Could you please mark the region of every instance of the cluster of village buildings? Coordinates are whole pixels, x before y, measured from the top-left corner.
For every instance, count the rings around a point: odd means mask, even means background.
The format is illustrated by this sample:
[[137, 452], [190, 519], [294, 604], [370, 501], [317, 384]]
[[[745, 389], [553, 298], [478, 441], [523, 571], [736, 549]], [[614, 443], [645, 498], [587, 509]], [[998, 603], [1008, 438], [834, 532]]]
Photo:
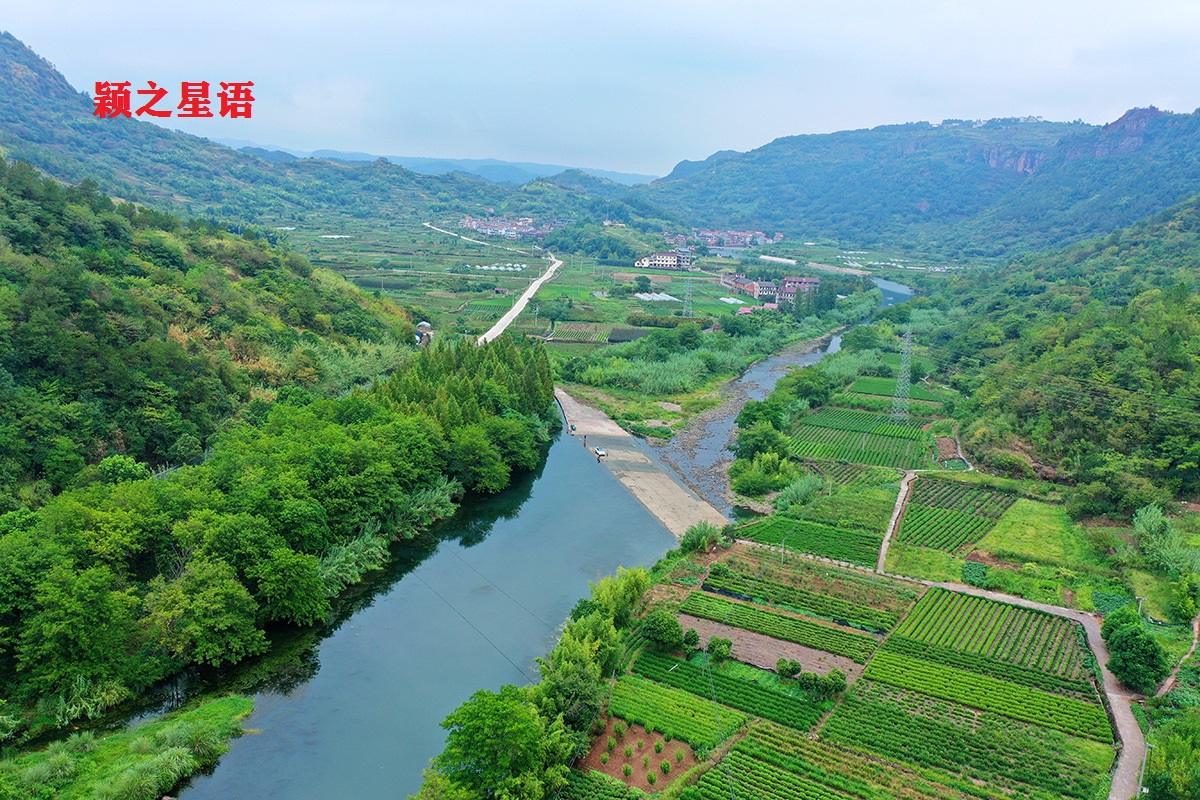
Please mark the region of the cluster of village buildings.
[[745, 247], [782, 242], [785, 236], [781, 233], [776, 233], [770, 236], [761, 231], [708, 230], [693, 228], [690, 234], [673, 234], [664, 231], [663, 236], [668, 243], [682, 246], [690, 243], [703, 245], [711, 247]]
[[689, 271], [693, 269], [695, 257], [693, 252], [689, 248], [680, 247], [671, 251], [657, 252], [635, 261], [634, 266], [638, 268], [651, 268]]
[[773, 296], [776, 303], [795, 303], [798, 295], [817, 291], [821, 279], [813, 277], [786, 277], [778, 284], [769, 280], [756, 280], [748, 279], [743, 272], [723, 273], [720, 279], [721, 286], [752, 297], [758, 300]]
[[540, 240], [554, 230], [569, 225], [572, 220], [556, 219], [536, 224], [532, 218], [518, 218], [514, 219], [495, 217], [478, 219], [465, 215], [459, 222], [459, 226], [487, 236], [501, 237], [514, 240], [529, 239]]

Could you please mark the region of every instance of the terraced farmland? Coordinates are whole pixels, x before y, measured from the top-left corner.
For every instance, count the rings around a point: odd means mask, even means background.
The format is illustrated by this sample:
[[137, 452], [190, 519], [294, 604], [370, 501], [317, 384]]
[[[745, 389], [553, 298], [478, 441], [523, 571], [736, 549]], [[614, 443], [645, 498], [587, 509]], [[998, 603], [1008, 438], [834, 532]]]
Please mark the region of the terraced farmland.
[[685, 742], [698, 750], [710, 750], [747, 722], [745, 713], [726, 708], [715, 708], [711, 701], [676, 688], [664, 686], [636, 676], [624, 676], [616, 681], [609, 706], [610, 713], [621, 718]]
[[864, 674], [865, 678], [876, 680], [987, 711], [991, 711], [1022, 721], [1106, 742], [1112, 742], [1112, 730], [1104, 709], [1098, 705], [979, 674], [905, 656], [885, 649], [876, 654]]
[[1037, 611], [934, 588], [920, 601], [896, 631], [896, 635], [946, 648], [985, 656], [1008, 663], [1074, 679], [1086, 678], [1085, 658], [1089, 656], [1082, 641], [1078, 626], [1066, 619]]
[[811, 425], [846, 431], [869, 432], [886, 425], [907, 432], [896, 435], [908, 436], [913, 430], [919, 433], [919, 429], [932, 420], [913, 417], [898, 425], [893, 424], [888, 414], [829, 406], [826, 406], [801, 418], [798, 423], [805, 425]]
[[[984, 789], [976, 783], [1007, 788], [1014, 797], [1044, 799], [1068, 797], [1092, 800], [1103, 783], [1107, 769], [1096, 768], [1094, 759], [1080, 758], [1080, 751], [1091, 743], [1076, 744], [1066, 735], [1018, 724], [991, 727], [978, 733], [965, 726], [916, 714], [875, 696], [867, 700], [852, 693], [846, 697], [822, 729], [822, 739], [924, 767], [939, 769], [966, 778], [977, 791]], [[996, 796], [991, 791], [982, 796]]]
[[798, 425], [791, 436], [785, 437], [792, 455], [799, 458], [825, 459], [901, 469], [918, 469], [932, 466], [932, 449], [927, 436], [916, 439], [827, 428], [811, 425]]
[[735, 745], [722, 768], [710, 770], [697, 785], [681, 794], [682, 800], [729, 800], [731, 785], [738, 798], [767, 798], [771, 800], [890, 797], [899, 800], [949, 800], [962, 797], [961, 792], [925, 779], [907, 770], [811, 739], [794, 731], [770, 725], [755, 725], [744, 740]]
[[911, 499], [902, 520], [898, 535], [900, 541], [920, 546], [952, 552], [983, 537], [1017, 499], [1014, 495], [970, 484], [946, 480], [922, 479], [916, 482]]
[[703, 585], [706, 590], [728, 593], [745, 600], [783, 606], [798, 613], [821, 617], [880, 632], [885, 632], [895, 626], [899, 619], [898, 614], [862, 606], [831, 595], [810, 591], [793, 586], [779, 583], [749, 574], [730, 571], [722, 575], [711, 573]]
[[714, 699], [721, 704], [800, 730], [808, 730], [832, 704], [808, 702], [750, 681], [724, 674], [714, 670], [709, 673], [696, 664], [656, 653], [647, 652], [640, 655], [633, 667], [634, 672], [662, 684], [673, 686], [703, 698]]
[[877, 639], [845, 629], [817, 623], [698, 592], [692, 592], [680, 607], [680, 612], [730, 625], [849, 658], [857, 663], [864, 664], [879, 644]]
[[736, 530], [736, 536], [765, 544], [780, 546], [790, 550], [871, 567], [875, 564], [882, 541], [882, 535], [865, 531], [849, 531], [811, 522], [801, 521], [780, 517], [775, 517]]

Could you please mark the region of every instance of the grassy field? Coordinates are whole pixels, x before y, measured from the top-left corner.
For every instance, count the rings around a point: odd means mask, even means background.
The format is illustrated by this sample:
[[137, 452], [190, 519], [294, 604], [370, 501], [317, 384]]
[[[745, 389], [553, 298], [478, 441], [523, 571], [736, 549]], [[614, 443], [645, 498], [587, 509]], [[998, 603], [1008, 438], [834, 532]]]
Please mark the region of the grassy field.
[[1090, 565], [1094, 563], [1087, 545], [1086, 531], [1078, 524], [1071, 521], [1063, 507], [1020, 498], [1004, 515], [990, 532], [976, 544], [977, 549], [987, 551], [1003, 559], [1022, 563], [1031, 561], [1068, 567], [1075, 565]]
[[155, 800], [171, 790], [184, 778], [204, 768], [211, 768], [227, 749], [226, 739], [241, 734], [241, 720], [253, 710], [253, 700], [243, 697], [227, 697], [210, 701], [190, 710], [169, 715], [150, 723], [106, 736], [94, 737], [88, 732], [77, 734], [40, 750], [0, 761], [0, 797], [51, 797], [69, 799]]

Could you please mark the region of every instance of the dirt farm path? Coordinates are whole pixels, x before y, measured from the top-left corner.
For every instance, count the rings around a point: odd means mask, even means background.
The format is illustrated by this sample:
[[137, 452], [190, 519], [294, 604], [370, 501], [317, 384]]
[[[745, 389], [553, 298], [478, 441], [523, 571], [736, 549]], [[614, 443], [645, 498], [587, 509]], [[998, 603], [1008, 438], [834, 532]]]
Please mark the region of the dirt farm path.
[[718, 510], [679, 482], [639, 448], [634, 438], [600, 410], [584, 404], [556, 386], [555, 394], [567, 423], [568, 432], [579, 442], [590, 449], [602, 448], [608, 453], [598, 464], [606, 468], [656, 517], [679, 539], [689, 527], [706, 520], [721, 529], [729, 522]]
[[918, 475], [915, 470], [905, 470], [896, 503], [883, 540], [877, 562], [876, 572], [881, 573], [885, 572], [886, 557], [892, 536], [898, 531], [899, 525], [911, 494], [913, 483]]

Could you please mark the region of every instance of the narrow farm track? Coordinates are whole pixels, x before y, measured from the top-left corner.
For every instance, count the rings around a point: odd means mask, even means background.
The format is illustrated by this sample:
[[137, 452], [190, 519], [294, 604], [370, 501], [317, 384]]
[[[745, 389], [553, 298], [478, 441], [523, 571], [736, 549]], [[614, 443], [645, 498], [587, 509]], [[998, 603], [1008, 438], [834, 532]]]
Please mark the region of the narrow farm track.
[[1076, 621], [1083, 625], [1089, 644], [1101, 666], [1105, 693], [1109, 701], [1121, 746], [1108, 800], [1130, 800], [1136, 796], [1139, 783], [1138, 774], [1146, 749], [1145, 739], [1131, 709], [1134, 696], [1127, 693], [1107, 667], [1109, 653], [1101, 635], [1101, 626], [1096, 617], [1089, 613], [1031, 601], [1025, 599], [951, 582], [924, 582], [930, 585], [1010, 604], [1039, 610]]
[[900, 488], [899, 494], [880, 549], [876, 568], [876, 572], [884, 573], [887, 554], [891, 538], [898, 530], [900, 522], [912, 492], [912, 486], [917, 476], [916, 470], [906, 470]]
[[525, 308], [529, 301], [545, 282], [553, 277], [554, 273], [564, 263], [551, 254], [547, 253], [552, 262], [544, 274], [532, 282], [509, 311], [505, 313], [497, 323], [477, 339], [477, 344], [483, 344], [498, 338]]
[[1192, 644], [1189, 650], [1180, 660], [1167, 679], [1165, 680], [1155, 696], [1161, 697], [1168, 693], [1174, 686], [1178, 673], [1184, 664], [1196, 651], [1198, 642], [1200, 642], [1200, 615], [1193, 620], [1193, 639]]

